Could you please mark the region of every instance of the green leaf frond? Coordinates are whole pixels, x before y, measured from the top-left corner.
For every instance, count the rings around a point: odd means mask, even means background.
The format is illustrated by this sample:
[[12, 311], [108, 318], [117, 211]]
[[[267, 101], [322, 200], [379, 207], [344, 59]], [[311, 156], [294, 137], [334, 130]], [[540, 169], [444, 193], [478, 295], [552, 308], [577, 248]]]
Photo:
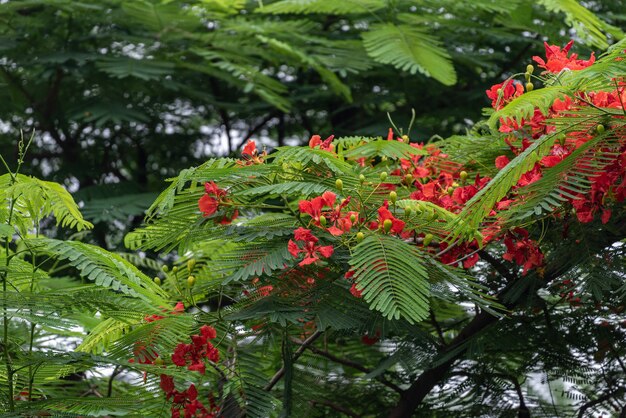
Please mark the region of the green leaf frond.
[[355, 280], [357, 284], [357, 289], [361, 291], [364, 299], [370, 304], [371, 308], [380, 311], [385, 317], [398, 319], [402, 317], [411, 323], [420, 321], [428, 316], [429, 296], [429, 284], [424, 262], [417, 252], [416, 248], [405, 242], [388, 236], [370, 235], [355, 248], [350, 264], [355, 272]]
[[434, 78], [445, 85], [452, 85], [456, 83], [457, 77], [448, 52], [440, 46], [441, 42], [435, 37], [429, 34], [425, 28], [421, 28], [414, 24], [402, 24], [382, 23], [372, 25], [369, 31], [362, 35], [365, 48], [368, 54], [376, 61], [382, 64], [390, 64], [403, 71], [407, 71], [414, 75], [418, 71], [423, 74]]

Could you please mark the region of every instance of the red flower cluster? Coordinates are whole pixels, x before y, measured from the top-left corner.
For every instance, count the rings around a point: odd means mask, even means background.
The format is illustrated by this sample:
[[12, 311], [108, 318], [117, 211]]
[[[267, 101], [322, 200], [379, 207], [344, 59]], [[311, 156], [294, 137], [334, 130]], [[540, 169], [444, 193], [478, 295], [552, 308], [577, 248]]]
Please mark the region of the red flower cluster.
[[185, 391], [178, 391], [175, 387], [173, 377], [166, 375], [161, 375], [160, 386], [165, 393], [167, 399], [172, 401], [173, 404], [171, 408], [172, 418], [180, 418], [182, 409], [184, 412], [184, 418], [214, 418], [218, 416], [220, 409], [214, 402], [212, 397], [209, 398], [210, 406], [208, 410], [198, 399], [198, 391], [193, 383]]
[[[350, 203], [351, 197], [342, 200], [339, 205], [335, 205], [337, 195], [332, 192], [328, 191], [319, 196], [309, 200], [301, 200], [299, 203], [299, 209], [301, 213], [311, 216], [313, 223], [319, 227], [326, 228], [328, 232], [335, 236], [339, 236], [346, 232], [350, 231], [354, 223], [358, 222], [358, 212], [352, 212], [342, 213], [342, 210]], [[324, 206], [330, 208], [330, 210], [323, 211]]]
[[309, 142], [309, 148], [318, 148], [322, 150], [330, 152], [334, 152], [334, 147], [331, 141], [334, 139], [334, 135], [329, 136], [329, 137], [322, 141], [320, 135], [313, 135]]
[[504, 259], [508, 261], [513, 261], [524, 268], [522, 274], [525, 275], [529, 269], [541, 266], [543, 264], [544, 258], [536, 243], [532, 240], [528, 238], [528, 231], [521, 228], [516, 228], [514, 231], [510, 232], [505, 236], [504, 241], [507, 250], [503, 256]]
[[[507, 140], [512, 152], [517, 155], [531, 145], [533, 140], [547, 134], [555, 134], [556, 127], [547, 123], [546, 120], [569, 116], [585, 107], [624, 109], [622, 104], [626, 102], [626, 91], [624, 81], [616, 80], [618, 87], [612, 92], [588, 92], [575, 98], [567, 97], [555, 100], [546, 116], [536, 109], [531, 120], [523, 120], [519, 123], [511, 120], [501, 120], [500, 131], [511, 134]], [[619, 203], [626, 198], [626, 143], [623, 143], [611, 164], [607, 165], [603, 173], [587, 178], [591, 183], [590, 193], [568, 193], [561, 196], [570, 201], [575, 210], [579, 221], [584, 223], [591, 222], [598, 213], [603, 223], [608, 222], [611, 216], [611, 210], [606, 207], [606, 197], [614, 197]], [[582, 125], [580, 131], [566, 132], [552, 148], [549, 155], [545, 156], [530, 170], [521, 177], [517, 185], [516, 189], [529, 185], [541, 178], [543, 170], [557, 165], [574, 151], [605, 129], [596, 132], [596, 126]], [[593, 53], [588, 60], [580, 60], [575, 53], [568, 56], [573, 40], [562, 49], [557, 46], [545, 44], [547, 62], [537, 56], [532, 58], [550, 73], [558, 73], [564, 69], [571, 70], [579, 70], [589, 67], [595, 60]], [[504, 168], [510, 161], [507, 156], [503, 155], [496, 158], [495, 164], [498, 169]], [[508, 198], [498, 204], [497, 209], [505, 209], [514, 201]], [[581, 172], [590, 171], [583, 164], [579, 166]], [[521, 135], [522, 141], [517, 140]], [[492, 97], [489, 91], [487, 96]]]
[[550, 45], [544, 42], [547, 62], [540, 57], [534, 55], [533, 60], [538, 63], [540, 67], [546, 69], [546, 71], [555, 74], [560, 72], [564, 69], [575, 70], [580, 70], [588, 67], [595, 62], [595, 57], [593, 52], [588, 60], [579, 60], [577, 54], [572, 54], [568, 56], [569, 51], [575, 42], [572, 40], [562, 49], [555, 45]]
[[207, 325], [200, 327], [200, 334], [191, 336], [192, 344], [178, 344], [171, 358], [173, 363], [178, 366], [187, 366], [187, 370], [197, 371], [204, 375], [206, 368], [204, 360], [207, 359], [215, 363], [219, 360], [219, 351], [208, 341], [216, 337], [216, 333], [215, 329]]
[[[219, 408], [215, 403], [212, 396], [209, 396], [210, 407], [208, 408], [198, 400], [198, 393], [196, 387], [192, 383], [185, 391], [178, 391], [175, 386], [173, 377], [163, 374], [160, 377], [160, 387], [165, 393], [167, 399], [172, 401], [173, 404], [171, 408], [172, 418], [177, 418], [181, 417], [181, 410], [184, 411], [184, 418], [213, 418], [219, 415]], [[217, 337], [216, 331], [212, 326], [205, 325], [200, 328], [200, 334], [191, 336], [192, 344], [178, 344], [171, 358], [173, 363], [182, 367], [187, 366], [188, 370], [197, 371], [203, 375], [205, 372], [205, 358], [216, 363], [219, 359], [219, 351], [208, 341]]]
[[256, 142], [252, 140], [248, 140], [242, 151], [243, 161], [238, 161], [238, 164], [243, 165], [263, 164], [264, 160], [267, 155], [266, 151], [259, 153], [258, 148], [257, 150]]
[[334, 250], [332, 245], [322, 246], [317, 245], [319, 239], [313, 235], [310, 230], [301, 227], [294, 231], [294, 237], [295, 241], [300, 241], [305, 244], [301, 247], [293, 240], [289, 240], [288, 247], [289, 252], [293, 257], [298, 258], [302, 252], [305, 255], [304, 259], [298, 265], [303, 266], [308, 265], [320, 260], [320, 256], [328, 258], [333, 254]]
[[[198, 206], [204, 217], [211, 216], [216, 213], [220, 206], [219, 204], [230, 203], [230, 200], [226, 199], [227, 191], [218, 187], [216, 183], [211, 181], [205, 183], [205, 194], [198, 200]], [[220, 224], [229, 224], [238, 216], [238, 212], [235, 208], [235, 210], [224, 215], [219, 221]]]

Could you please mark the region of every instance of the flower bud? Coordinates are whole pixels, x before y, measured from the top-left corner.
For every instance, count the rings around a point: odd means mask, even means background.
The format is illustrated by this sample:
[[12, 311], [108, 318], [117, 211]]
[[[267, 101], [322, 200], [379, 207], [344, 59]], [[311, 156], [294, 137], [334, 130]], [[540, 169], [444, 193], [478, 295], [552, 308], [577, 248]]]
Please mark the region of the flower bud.
[[322, 227], [326, 227], [327, 223], [327, 221], [326, 217], [322, 215], [319, 219], [320, 223], [320, 224]]
[[402, 135], [401, 140], [402, 138], [402, 141], [407, 143], [409, 142], [409, 138], [408, 135]]
[[393, 223], [390, 219], [385, 219], [383, 223], [383, 230], [387, 233], [391, 230]]
[[405, 176], [405, 180], [407, 185], [411, 185], [413, 182], [413, 176], [410, 174], [408, 174]]
[[529, 82], [527, 84], [526, 82], [525, 88], [526, 86], [526, 91], [529, 92], [533, 91], [534, 87], [533, 83]]
[[387, 178], [388, 177], [388, 173], [383, 171], [383, 172], [380, 173], [380, 180], [384, 182]]
[[343, 189], [343, 181], [341, 179], [337, 179], [335, 183], [336, 188], [340, 191], [344, 190]]
[[158, 357], [154, 360], [154, 364], [158, 366], [159, 366], [164, 364], [164, 360], [160, 357]]
[[161, 285], [161, 279], [158, 277], [154, 277], [154, 279], [153, 280], [155, 284], [160, 285]]
[[428, 246], [432, 241], [434, 237], [433, 234], [427, 233], [429, 234], [426, 234], [423, 240], [423, 244], [424, 246]]
[[497, 92], [498, 96], [502, 96], [503, 94], [503, 90], [502, 88], [498, 88], [496, 92]]
[[566, 135], [562, 133], [557, 137], [557, 138], [561, 146], [564, 146], [566, 142]]
[[350, 218], [351, 223], [355, 223], [357, 220], [357, 218], [355, 214], [351, 214], [349, 220]]
[[600, 124], [599, 123], [596, 127], [596, 132], [599, 134], [601, 134], [605, 132], [605, 128], [604, 125]]
[[163, 265], [161, 269], [164, 273], [167, 273], [169, 271], [169, 267], [167, 265]]
[[194, 259], [190, 259], [189, 261], [188, 259], [187, 265], [188, 271], [191, 272], [194, 268], [196, 264], [196, 260]]
[[450, 196], [452, 196], [454, 192], [454, 188], [450, 186], [450, 187], [447, 188], [446, 193]]
[[405, 209], [405, 213], [407, 217], [410, 217], [412, 215], [412, 211], [411, 207], [408, 207], [408, 205]]
[[534, 71], [534, 66], [532, 64], [528, 64], [526, 68], [526, 72], [532, 74]]
[[187, 283], [188, 287], [193, 287], [196, 281], [195, 277], [192, 275], [190, 275], [187, 279]]
[[395, 191], [391, 191], [389, 194], [389, 199], [392, 204], [395, 204], [397, 200], [397, 193]]
[[172, 271], [173, 274], [176, 274], [177, 273], [179, 269], [178, 266], [173, 266]]
[[532, 73], [526, 72], [525, 74], [525, 78], [527, 82], [530, 82], [531, 74]]
[[358, 232], [356, 235], [357, 242], [359, 242], [363, 241], [364, 237], [364, 233], [362, 232]]
[[365, 176], [362, 174], [359, 175], [359, 179], [361, 186], [365, 181]]
[[460, 179], [463, 183], [464, 182], [466, 181], [468, 177], [468, 173], [465, 171], [461, 171], [459, 174]]

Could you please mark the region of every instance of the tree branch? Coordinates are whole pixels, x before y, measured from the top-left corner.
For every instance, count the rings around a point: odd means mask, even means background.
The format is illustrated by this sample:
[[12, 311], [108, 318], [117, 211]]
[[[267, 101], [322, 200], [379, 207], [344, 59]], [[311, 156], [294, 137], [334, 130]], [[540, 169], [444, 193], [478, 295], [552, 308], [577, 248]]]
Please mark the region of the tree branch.
[[[317, 330], [310, 336], [302, 342], [302, 344], [294, 354], [292, 360], [293, 363], [299, 358], [309, 345], [310, 345], [318, 338], [323, 334], [322, 331]], [[284, 376], [285, 372], [285, 367], [281, 367], [272, 378], [268, 384], [264, 388], [265, 391], [270, 391], [278, 382]]]
[[624, 389], [618, 389], [618, 390], [606, 394], [599, 397], [594, 400], [588, 402], [581, 406], [579, 410], [578, 418], [584, 418], [584, 414], [586, 410], [596, 405], [606, 401], [610, 399], [614, 396], [619, 394], [620, 392], [624, 392]]
[[[488, 312], [482, 311], [473, 318], [466, 327], [462, 329], [456, 337], [439, 354], [447, 359], [433, 367], [424, 371], [411, 385], [408, 389], [402, 393], [399, 401], [389, 414], [389, 418], [397, 418], [411, 416], [431, 390], [441, 382], [449, 372], [455, 362], [463, 357], [467, 349], [464, 345], [471, 339], [499, 320]], [[573, 267], [584, 261], [586, 257], [571, 257], [565, 260], [561, 259], [554, 259], [547, 265], [541, 278], [536, 272], [523, 278], [524, 282], [530, 283], [534, 279], [540, 287], [548, 286], [551, 282]], [[589, 256], [622, 239], [626, 233], [626, 219], [615, 219], [615, 229], [602, 235], [594, 248], [589, 248], [587, 255]], [[520, 281], [517, 277], [505, 286], [496, 296], [506, 308], [511, 310], [517, 307], [524, 295], [515, 289]], [[497, 260], [488, 255], [486, 261], [495, 260], [494, 269], [503, 274], [510, 275], [510, 272], [501, 269]]]
[[[372, 370], [362, 365], [351, 360], [346, 359], [338, 357], [324, 350], [323, 350], [311, 345], [306, 347], [311, 351], [334, 362], [360, 371], [367, 374], [371, 372]], [[386, 379], [383, 375], [377, 376], [377, 380], [384, 385], [388, 387], [398, 393], [402, 393], [403, 391], [400, 387]], [[300, 341], [296, 343], [301, 344]]]

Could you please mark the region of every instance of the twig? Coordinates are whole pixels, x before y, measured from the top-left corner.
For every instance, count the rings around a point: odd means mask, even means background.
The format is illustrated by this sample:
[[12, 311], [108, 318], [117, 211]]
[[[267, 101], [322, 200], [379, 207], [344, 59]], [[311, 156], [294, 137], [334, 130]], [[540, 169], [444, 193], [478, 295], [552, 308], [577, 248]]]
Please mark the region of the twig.
[[[292, 359], [292, 362], [295, 362], [302, 354], [306, 349], [312, 343], [323, 334], [322, 331], [317, 330], [303, 342], [301, 346], [295, 352]], [[270, 391], [278, 382], [284, 376], [285, 372], [285, 368], [283, 365], [276, 373], [269, 382], [264, 388], [265, 391]]]
[[[334, 355], [328, 352], [311, 345], [311, 346], [306, 347], [311, 351], [336, 363], [344, 365], [348, 367], [353, 368], [367, 374], [371, 372], [372, 370], [360, 364], [350, 360], [341, 358]], [[398, 386], [381, 375], [377, 376], [377, 378], [382, 384], [388, 387], [398, 393], [402, 393], [402, 389]]]

